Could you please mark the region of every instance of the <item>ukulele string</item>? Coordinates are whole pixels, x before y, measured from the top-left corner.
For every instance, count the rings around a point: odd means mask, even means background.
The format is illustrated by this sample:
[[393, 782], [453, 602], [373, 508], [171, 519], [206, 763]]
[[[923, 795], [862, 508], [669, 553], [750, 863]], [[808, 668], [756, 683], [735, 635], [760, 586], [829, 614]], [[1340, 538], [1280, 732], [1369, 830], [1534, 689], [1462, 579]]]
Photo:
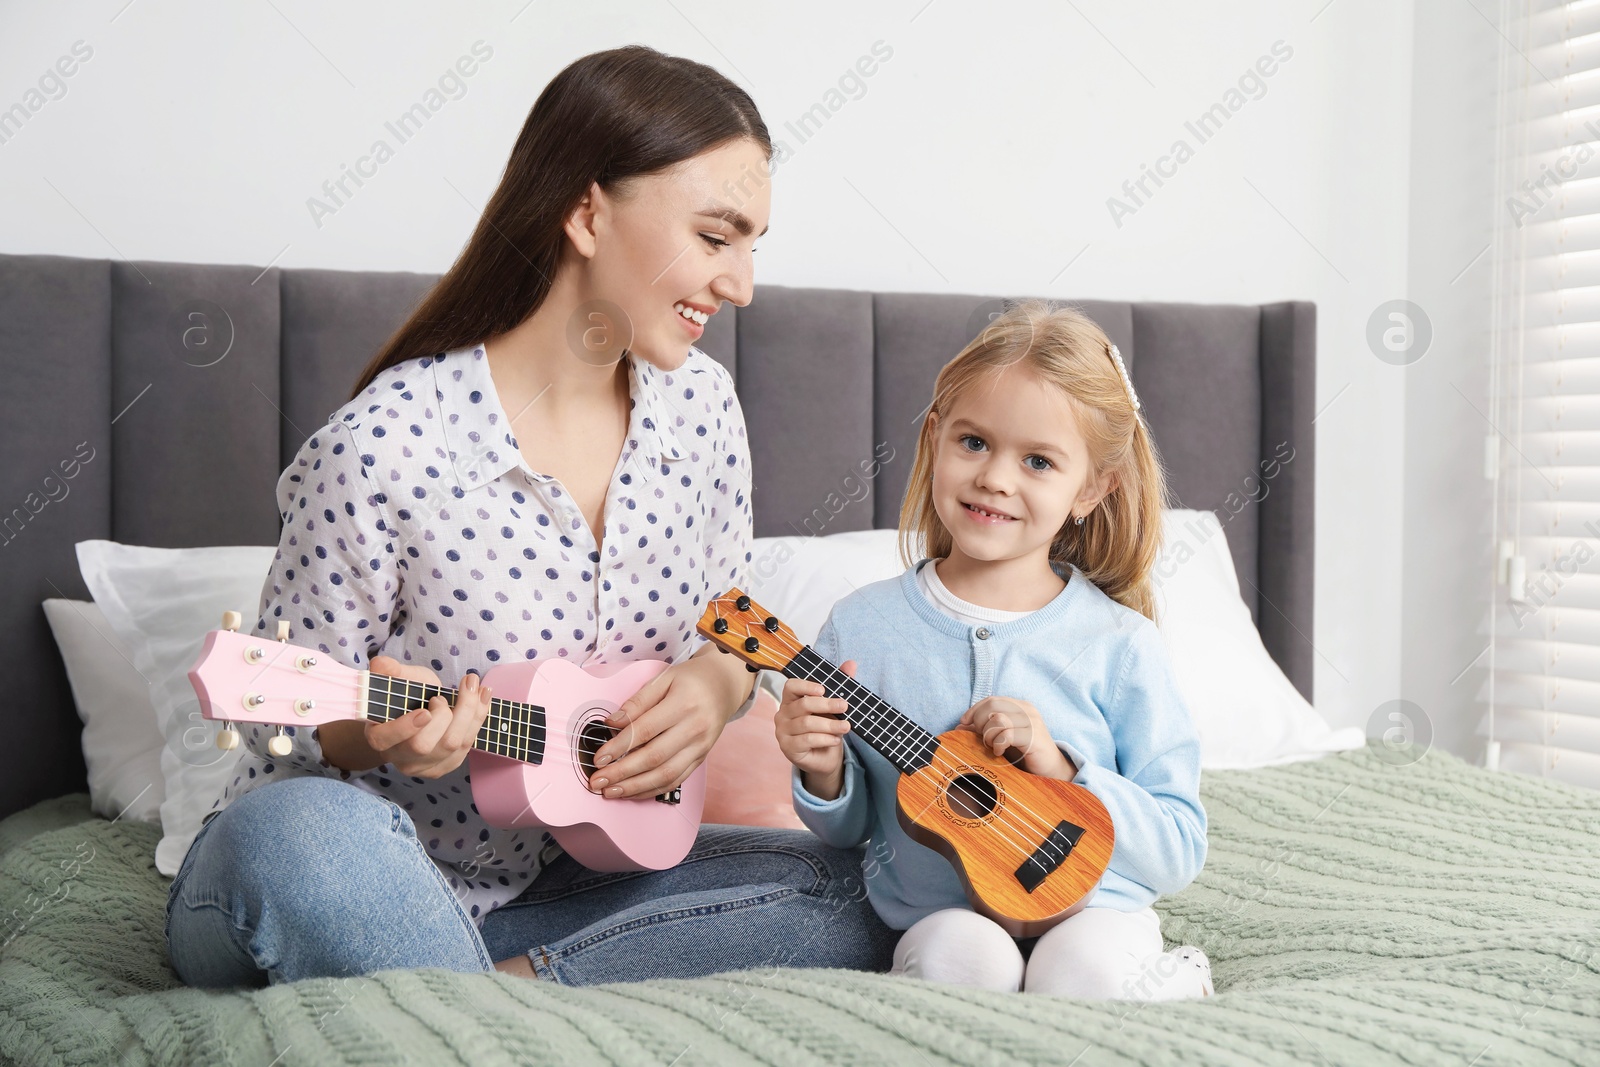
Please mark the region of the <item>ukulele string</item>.
[[[1054, 844], [1050, 837], [1053, 828], [1049, 821], [1019, 801], [1014, 801], [1014, 805], [1006, 805], [988, 822], [998, 830], [1013, 830], [1025, 839], [1020, 843], [1004, 833], [1000, 833], [1007, 843], [1017, 849], [1025, 857], [1030, 857], [1037, 849], [1028, 847], [1026, 842], [1030, 835], [1043, 835], [1037, 847], [1060, 863], [1066, 861], [1067, 853]], [[941, 755], [942, 745], [934, 744], [933, 754], [928, 761], [933, 768], [946, 773], [949, 789], [960, 793], [980, 809], [988, 799], [961, 781], [966, 775], [979, 771], [973, 765]], [[882, 725], [882, 720], [867, 702], [857, 705], [870, 725]], [[1013, 810], [1025, 817], [1020, 823], [1005, 814]], [[802, 676], [826, 686], [823, 680], [807, 673]]]
[[[412, 698], [408, 687], [412, 685], [422, 686], [424, 701], [416, 707], [424, 707], [431, 698], [426, 691], [431, 684], [388, 675], [374, 675], [368, 670], [369, 678], [386, 680], [383, 690], [376, 699], [369, 683], [368, 702], [381, 707], [387, 713], [399, 712], [401, 716], [414, 708], [406, 706]], [[521, 726], [532, 728], [533, 722], [524, 713], [538, 709], [536, 705], [494, 696], [491, 700], [491, 713], [497, 705], [516, 710], [516, 715], [508, 716], [502, 708], [500, 714]], [[263, 669], [257, 674], [256, 680], [273, 670], [302, 674], [298, 665], [282, 663], [284, 656], [280, 653], [263, 664]], [[487, 721], [480, 729], [479, 734], [487, 743], [506, 744], [512, 739], [502, 736], [502, 731], [491, 731]], [[452, 706], [460, 688], [437, 686], [435, 695], [444, 697]], [[514, 735], [521, 749], [528, 754], [532, 753], [533, 737], [519, 732]], [[389, 685], [390, 680], [407, 686], [407, 691], [400, 695]], [[293, 702], [292, 696], [268, 698]], [[399, 715], [391, 715], [384, 721], [394, 721]], [[398, 699], [400, 704], [391, 703], [391, 698]], [[289, 648], [303, 649], [302, 645]], [[292, 726], [297, 724], [287, 723], [281, 725]]]
[[[942, 746], [935, 745], [929, 764], [950, 773], [969, 773], [979, 770], [971, 765], [942, 755]], [[1007, 823], [1009, 828], [1018, 830], [1024, 834], [1041, 830], [1052, 831], [1048, 820], [1021, 803], [1015, 806], [1034, 820], [1035, 825]], [[776, 643], [789, 657], [791, 663], [797, 662], [799, 653], [805, 649], [791, 647], [781, 631], [766, 631], [776, 636]], [[868, 703], [862, 703], [860, 707], [865, 722], [874, 726], [883, 726], [886, 720]], [[958, 776], [951, 780], [950, 787], [959, 789], [969, 799], [981, 805], [983, 798], [961, 783]], [[806, 680], [816, 681], [826, 689], [826, 683], [823, 678], [813, 676], [808, 668], [802, 667]], [[891, 705], [858, 685], [872, 699], [884, 704], [884, 711], [893, 710]], [[838, 669], [819, 657], [825, 669]], [[746, 636], [754, 636], [747, 627]], [[893, 751], [903, 746], [891, 746]], [[907, 749], [902, 755], [911, 755]]]
[[[1026, 857], [1034, 853], [1034, 849], [1027, 848], [1026, 835], [1032, 831], [1032, 827], [1017, 824], [1007, 819], [1000, 813], [988, 822], [1006, 843]], [[950, 790], [958, 790], [976, 806], [981, 806], [986, 799], [963, 784], [962, 777], [956, 776], [949, 780]], [[1024, 835], [1024, 840], [1019, 841], [1004, 832], [1000, 827], [1006, 830], [1013, 830]], [[811, 677], [810, 671], [802, 674], [808, 681], [817, 681], [826, 687], [826, 683], [822, 683], [821, 678]], [[954, 769], [974, 769], [964, 765], [954, 765]], [[941, 765], [941, 769], [952, 769], [952, 765]], [[870, 718], [866, 719], [877, 726], [877, 721]], [[937, 757], [930, 763], [936, 763]], [[933, 750], [938, 754], [938, 748]], [[1048, 834], [1045, 841], [1048, 843]]]
[[[487, 720], [480, 728], [478, 740], [484, 744], [518, 748], [518, 752], [510, 754], [526, 761], [540, 742], [532, 734], [519, 731], [494, 731]], [[382, 700], [377, 702], [387, 712], [398, 712], [402, 715], [416, 709], [406, 706], [413, 698], [408, 688], [414, 684], [422, 688], [424, 701], [416, 707], [424, 707], [432, 697], [426, 691], [430, 684], [386, 675], [371, 675], [371, 677], [397, 681], [406, 686], [406, 692], [398, 695], [386, 681]], [[490, 712], [494, 713], [496, 705], [502, 705], [500, 716], [532, 731], [536, 725], [523, 713], [537, 710], [537, 705], [495, 697], [491, 701]], [[436, 686], [438, 692], [432, 695], [444, 697], [448, 703], [453, 704], [452, 698], [459, 696], [459, 688]], [[390, 703], [390, 697], [399, 697], [399, 706]], [[515, 709], [516, 715], [506, 715], [505, 708]], [[390, 721], [399, 716], [392, 716], [386, 721]]]
[[[1039, 848], [1059, 863], [1066, 861], [1067, 852], [1058, 846], [1053, 846], [1052, 836], [1054, 829], [1046, 818], [1035, 812], [1025, 804], [1018, 802], [1014, 807], [1028, 819], [1033, 820], [1031, 826], [1025, 821], [1020, 823], [1006, 818], [1004, 814], [1013, 808], [1007, 804], [990, 824], [1002, 824], [1008, 829], [1020, 833], [1025, 839], [1030, 834], [1044, 830], [1044, 838]], [[953, 776], [949, 784], [951, 789], [959, 789], [970, 800], [981, 806], [986, 800], [961, 783], [960, 774], [976, 772], [977, 768], [969, 764], [942, 756], [942, 746], [936, 745], [929, 764]], [[792, 648], [781, 631], [766, 631], [771, 636], [776, 638], [775, 644], [788, 655], [792, 665], [802, 649]], [[1007, 843], [1018, 850], [1027, 858], [1031, 858], [1039, 849], [1031, 849], [1006, 836]], [[882, 720], [876, 719], [870, 706], [863, 705], [869, 723], [882, 726]], [[809, 668], [802, 668], [807, 679], [826, 685], [823, 679], [812, 676]], [[753, 636], [747, 625], [746, 637]], [[838, 670], [832, 664], [826, 664], [830, 669]]]
[[[1020, 823], [1006, 817], [1005, 812], [1013, 810], [1013, 805], [1007, 805], [989, 824], [1015, 831], [1025, 837], [1042, 833], [1043, 837], [1038, 847], [1033, 850], [1004, 834], [1000, 834], [1011, 847], [1015, 848], [1029, 861], [1037, 863], [1036, 854], [1042, 852], [1058, 864], [1066, 862], [1068, 851], [1055, 843], [1051, 836], [1054, 830], [1047, 819], [1035, 812], [1027, 805], [1019, 801], [1014, 804], [1014, 809], [1025, 818]], [[978, 771], [973, 765], [945, 756], [943, 747], [935, 744], [929, 765], [950, 775], [947, 784], [951, 790], [957, 790], [979, 807], [987, 800], [961, 782], [962, 775]], [[869, 702], [858, 705], [867, 723], [882, 727], [883, 721]], [[802, 668], [806, 678], [827, 686], [823, 679], [812, 675], [809, 668]], [[866, 691], [870, 698], [884, 704], [885, 712], [893, 708], [870, 691]], [[799, 654], [785, 647], [793, 663]], [[834, 666], [823, 661], [825, 668]]]

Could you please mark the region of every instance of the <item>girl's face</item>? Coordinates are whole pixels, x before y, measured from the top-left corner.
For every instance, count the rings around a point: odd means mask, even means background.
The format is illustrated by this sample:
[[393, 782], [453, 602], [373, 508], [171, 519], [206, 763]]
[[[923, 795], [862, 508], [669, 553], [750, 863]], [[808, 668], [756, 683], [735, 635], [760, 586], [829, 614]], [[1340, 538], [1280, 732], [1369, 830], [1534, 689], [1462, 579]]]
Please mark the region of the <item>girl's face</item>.
[[1022, 366], [1014, 365], [997, 372], [992, 385], [979, 383], [955, 402], [944, 421], [933, 412], [935, 457], [931, 484], [935, 510], [954, 540], [952, 555], [958, 552], [971, 559], [994, 562], [1037, 554], [1047, 562], [1049, 547], [1064, 524], [1090, 512], [1114, 484], [1110, 474], [1091, 481], [1088, 451], [1067, 396]]
[[[609, 321], [620, 309], [619, 344], [664, 370], [679, 367], [704, 331], [704, 320], [729, 302], [744, 307], [753, 299], [753, 245], [766, 232], [770, 210], [770, 175], [765, 154], [755, 140], [739, 139], [685, 160], [666, 171], [643, 176], [610, 194], [596, 186], [567, 225], [575, 247], [589, 259], [578, 315], [584, 318], [582, 328]], [[699, 323], [681, 313], [687, 308]]]

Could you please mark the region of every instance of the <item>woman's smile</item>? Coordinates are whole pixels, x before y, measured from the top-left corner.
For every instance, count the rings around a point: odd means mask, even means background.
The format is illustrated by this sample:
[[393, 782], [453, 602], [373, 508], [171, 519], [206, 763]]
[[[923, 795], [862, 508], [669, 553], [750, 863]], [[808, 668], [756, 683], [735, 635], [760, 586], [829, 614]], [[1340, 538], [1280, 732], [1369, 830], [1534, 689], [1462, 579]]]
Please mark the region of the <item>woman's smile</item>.
[[704, 333], [705, 324], [715, 311], [706, 309], [700, 305], [680, 302], [674, 305], [674, 315], [684, 326], [692, 340], [697, 339]]

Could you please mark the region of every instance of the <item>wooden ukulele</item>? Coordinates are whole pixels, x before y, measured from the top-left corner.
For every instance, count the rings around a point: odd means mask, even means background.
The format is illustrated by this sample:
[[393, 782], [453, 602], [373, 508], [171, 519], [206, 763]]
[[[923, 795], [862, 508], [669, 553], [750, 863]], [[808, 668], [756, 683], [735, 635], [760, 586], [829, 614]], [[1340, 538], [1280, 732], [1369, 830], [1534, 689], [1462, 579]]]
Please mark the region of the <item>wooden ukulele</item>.
[[696, 627], [699, 633], [752, 666], [822, 683], [827, 696], [848, 701], [851, 732], [900, 770], [896, 808], [901, 826], [911, 838], [945, 856], [955, 867], [974, 910], [990, 918], [1015, 937], [1037, 936], [1079, 910], [1098, 884], [1109, 863], [1115, 839], [1110, 816], [1097, 797], [1080, 785], [1030, 774], [1007, 759], [994, 756], [971, 729], [958, 729], [934, 736], [799, 641], [786, 625], [734, 588], [710, 602]]
[[[488, 825], [504, 828], [533, 827], [547, 829], [573, 858], [590, 869], [601, 871], [661, 870], [681, 862], [697, 838], [705, 797], [704, 762], [677, 789], [653, 798], [606, 798], [588, 789], [595, 751], [616, 733], [603, 720], [670, 664], [651, 659], [584, 667], [563, 659], [496, 664], [481, 680], [496, 692], [468, 759], [473, 802]], [[283, 725], [305, 728], [345, 719], [387, 722], [441, 695], [454, 707], [458, 690], [356, 670], [312, 650], [288, 643], [289, 623], [280, 621], [277, 641], [238, 632], [240, 615], [225, 612], [222, 629], [209, 632], [189, 678], [198, 695], [203, 717], [224, 722], [216, 743], [227, 751], [241, 743], [234, 721], [279, 725], [267, 748], [273, 755], [286, 755], [292, 746]]]

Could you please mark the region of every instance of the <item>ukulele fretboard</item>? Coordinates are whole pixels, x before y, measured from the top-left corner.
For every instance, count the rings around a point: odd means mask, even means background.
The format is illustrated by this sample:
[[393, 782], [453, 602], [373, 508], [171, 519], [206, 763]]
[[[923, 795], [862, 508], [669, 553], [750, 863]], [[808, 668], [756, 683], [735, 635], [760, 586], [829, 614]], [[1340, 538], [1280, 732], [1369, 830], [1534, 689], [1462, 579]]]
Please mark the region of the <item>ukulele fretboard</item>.
[[912, 774], [931, 764], [938, 749], [938, 741], [932, 734], [823, 658], [809, 646], [804, 646], [782, 670], [786, 676], [821, 682], [828, 697], [845, 699], [852, 710], [848, 717], [852, 732], [887, 759], [903, 774]]
[[[477, 749], [535, 764], [542, 763], [546, 743], [545, 709], [541, 706], [494, 697], [474, 745]], [[435, 696], [442, 696], [454, 708], [459, 690], [370, 673], [366, 718], [385, 723], [425, 704]]]

